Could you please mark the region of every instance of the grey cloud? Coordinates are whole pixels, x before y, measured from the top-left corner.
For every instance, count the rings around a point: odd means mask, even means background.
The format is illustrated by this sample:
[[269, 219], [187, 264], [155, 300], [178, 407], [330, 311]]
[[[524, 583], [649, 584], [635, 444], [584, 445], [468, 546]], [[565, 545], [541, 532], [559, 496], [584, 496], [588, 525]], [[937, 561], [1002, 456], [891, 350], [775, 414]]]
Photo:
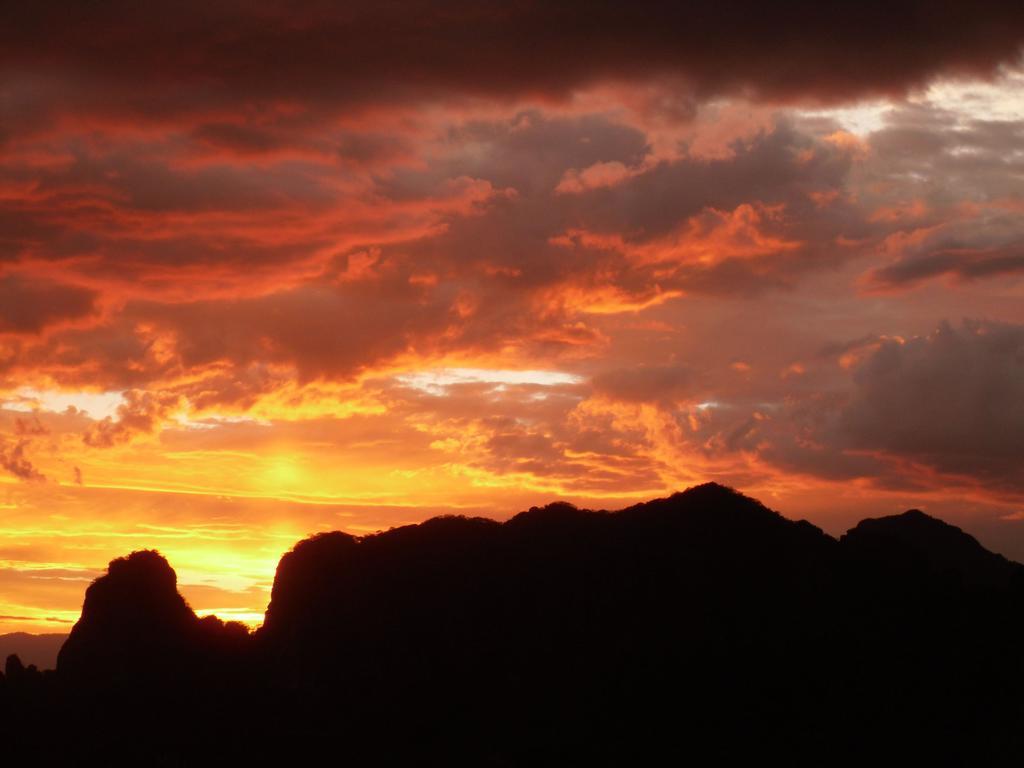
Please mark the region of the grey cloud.
[[842, 414], [842, 426], [853, 448], [881, 451], [915, 459], [945, 473], [969, 475], [1024, 492], [1024, 325], [971, 322], [958, 329], [944, 324], [930, 336], [904, 342], [886, 341], [854, 373], [854, 396]]
[[665, 365], [643, 365], [606, 371], [595, 376], [592, 381], [596, 392], [614, 399], [629, 402], [671, 402], [682, 399], [693, 397], [698, 379], [696, 373], [689, 367], [679, 364], [667, 364]]
[[883, 215], [872, 218], [873, 241], [882, 246], [880, 253], [891, 261], [868, 271], [863, 278], [867, 288], [891, 290], [914, 286], [929, 279], [945, 276], [958, 282], [1024, 273], [1024, 220], [1020, 205], [1021, 178], [1024, 173], [1024, 120], [965, 120], [963, 116], [925, 103], [892, 110], [886, 120], [886, 126], [868, 137], [870, 152], [857, 174], [867, 216], [874, 206]]
[[866, 276], [866, 284], [871, 287], [884, 289], [911, 286], [930, 278], [944, 275], [959, 281], [967, 281], [1024, 271], [1024, 216], [1013, 214], [981, 215], [962, 220], [938, 225], [903, 249], [894, 263], [870, 271]]

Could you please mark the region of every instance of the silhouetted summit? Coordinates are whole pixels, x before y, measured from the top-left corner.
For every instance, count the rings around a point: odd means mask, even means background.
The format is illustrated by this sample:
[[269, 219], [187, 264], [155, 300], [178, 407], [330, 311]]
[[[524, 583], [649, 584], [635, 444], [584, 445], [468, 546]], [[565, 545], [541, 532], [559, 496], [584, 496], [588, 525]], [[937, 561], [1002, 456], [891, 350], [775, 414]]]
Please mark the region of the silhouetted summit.
[[973, 537], [954, 526], [932, 517], [919, 510], [913, 509], [899, 515], [864, 520], [841, 537], [841, 543], [862, 559], [870, 559], [897, 569], [917, 569], [927, 572], [951, 573], [971, 583], [999, 586], [1024, 576], [1024, 567], [986, 549]]
[[[730, 734], [718, 715], [728, 708], [763, 738], [773, 738], [766, 725], [776, 722], [772, 691], [785, 686], [795, 664], [804, 665], [808, 644], [833, 623], [820, 620], [836, 578], [835, 541], [810, 524], [793, 522], [735, 491], [711, 484], [617, 512], [592, 512], [561, 503], [532, 508], [503, 523], [477, 518], [444, 517], [363, 537], [328, 532], [301, 542], [281, 560], [264, 624], [254, 639], [282, 690], [303, 690], [310, 721], [323, 709], [338, 711], [338, 691], [344, 691], [338, 715], [366, 730], [381, 722], [401, 722], [408, 743], [431, 741], [442, 721], [460, 734], [457, 751], [493, 750], [522, 761], [548, 736], [557, 734], [558, 754], [567, 761], [623, 748], [635, 727], [676, 729], [681, 718], [704, 737]], [[614, 748], [594, 734], [621, 734]], [[681, 758], [687, 747], [681, 742], [672, 746]], [[668, 710], [655, 704], [663, 700], [675, 702]]]
[[[505, 521], [448, 516], [361, 537], [333, 531], [303, 540], [281, 558], [263, 626], [253, 635], [210, 616], [199, 620], [177, 592], [174, 571], [159, 554], [146, 550], [115, 561], [87, 592], [82, 617], [66, 643], [55, 677], [15, 673], [0, 695], [28, 735], [42, 721], [68, 736], [67, 749], [48, 741], [55, 762], [145, 753], [159, 764], [307, 763], [343, 743], [345, 760], [357, 765], [405, 762], [482, 765], [703, 763], [728, 764], [782, 760], [791, 765], [931, 764], [972, 766], [1017, 763], [1024, 754], [1020, 642], [1023, 632], [1021, 566], [989, 553], [964, 532], [917, 512], [863, 522], [837, 541], [806, 521], [794, 522], [730, 488], [710, 483], [616, 512], [582, 510], [563, 502], [532, 508]], [[188, 727], [167, 728], [189, 712]]]
[[[711, 484], [614, 513], [583, 511], [563, 502], [530, 509], [503, 523], [477, 518], [446, 517], [359, 538], [340, 533], [321, 534], [300, 543], [281, 560], [261, 636], [262, 642], [286, 652], [306, 653], [294, 644], [299, 640], [319, 645], [356, 641], [378, 623], [391, 625], [423, 613], [420, 627], [405, 627], [423, 640], [457, 624], [501, 635], [516, 634], [525, 623], [542, 619], [556, 627], [567, 624], [572, 612], [587, 604], [585, 620], [617, 620], [616, 610], [633, 610], [637, 600], [670, 587], [695, 595], [693, 585], [716, 572], [731, 580], [757, 575], [751, 586], [795, 579], [795, 572], [827, 557], [836, 543], [811, 524], [791, 522], [757, 502], [722, 486]], [[818, 586], [804, 582], [789, 586], [801, 590]], [[447, 624], [439, 626], [436, 617], [444, 612]], [[698, 581], [683, 581], [684, 573]]]
[[96, 579], [87, 589], [81, 616], [58, 654], [57, 669], [68, 678], [86, 678], [91, 685], [124, 684], [185, 683], [210, 656], [230, 641], [221, 636], [246, 637], [248, 632], [241, 625], [227, 626], [214, 617], [200, 620], [177, 590], [176, 574], [163, 556], [152, 550], [142, 550], [111, 561], [106, 574]]
[[820, 529], [805, 520], [792, 521], [742, 493], [714, 482], [709, 482], [665, 498], [641, 503], [624, 509], [616, 514], [641, 520], [650, 525], [671, 527], [684, 546], [694, 546], [701, 540], [726, 544], [731, 539], [734, 544], [759, 542], [765, 546], [774, 543], [782, 543], [780, 537], [786, 537], [786, 541], [802, 542], [811, 546], [820, 546], [833, 543]]
[[175, 573], [165, 559], [155, 551], [140, 551], [111, 562], [107, 573], [94, 581], [87, 590], [81, 616], [58, 655], [58, 671], [69, 675], [88, 674], [108, 679], [157, 671], [169, 671], [180, 664], [197, 626], [198, 619], [177, 590]]

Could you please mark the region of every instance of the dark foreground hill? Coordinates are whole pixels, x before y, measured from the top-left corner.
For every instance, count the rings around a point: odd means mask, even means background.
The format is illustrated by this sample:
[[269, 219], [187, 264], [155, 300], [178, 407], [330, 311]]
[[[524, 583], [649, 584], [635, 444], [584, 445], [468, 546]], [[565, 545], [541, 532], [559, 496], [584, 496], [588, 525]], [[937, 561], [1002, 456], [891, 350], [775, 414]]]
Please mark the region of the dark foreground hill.
[[531, 509], [506, 522], [448, 517], [361, 538], [331, 532], [301, 542], [281, 559], [263, 627], [251, 637], [236, 625], [196, 617], [176, 590], [174, 572], [160, 555], [145, 550], [117, 560], [88, 590], [81, 618], [61, 652], [57, 672], [43, 675], [12, 666], [0, 692], [7, 751], [28, 753], [36, 763], [179, 765], [236, 764], [470, 764], [474, 765], [729, 764], [782, 760], [799, 765], [925, 764], [978, 766], [1018, 763], [1024, 752], [1022, 637], [1024, 626], [1024, 568], [989, 552], [961, 531], [918, 512], [863, 522], [838, 541], [805, 522], [792, 522], [728, 488], [707, 485], [614, 513], [588, 512], [563, 504]]

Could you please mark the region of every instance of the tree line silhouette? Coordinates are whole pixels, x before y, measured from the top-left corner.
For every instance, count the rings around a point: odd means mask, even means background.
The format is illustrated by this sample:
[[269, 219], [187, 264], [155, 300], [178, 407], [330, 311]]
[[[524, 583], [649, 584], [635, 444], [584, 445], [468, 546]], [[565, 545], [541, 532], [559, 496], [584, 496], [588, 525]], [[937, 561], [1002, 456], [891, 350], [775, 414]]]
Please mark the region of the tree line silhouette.
[[837, 541], [806, 521], [793, 522], [729, 488], [710, 484], [613, 513], [584, 511], [563, 503], [528, 510], [503, 523], [480, 518], [443, 517], [365, 537], [330, 532], [301, 541], [280, 561], [263, 627], [251, 635], [243, 625], [196, 616], [177, 590], [175, 572], [157, 551], [140, 551], [116, 560], [87, 590], [81, 616], [58, 656], [57, 670], [41, 672], [11, 657], [0, 680], [0, 722], [7, 724], [4, 753], [46, 764], [206, 765], [334, 762], [356, 764], [578, 765], [786, 761], [798, 765], [1002, 765], [1024, 757], [1021, 632], [1024, 627], [1024, 567], [985, 550], [970, 535], [917, 511], [861, 523]]

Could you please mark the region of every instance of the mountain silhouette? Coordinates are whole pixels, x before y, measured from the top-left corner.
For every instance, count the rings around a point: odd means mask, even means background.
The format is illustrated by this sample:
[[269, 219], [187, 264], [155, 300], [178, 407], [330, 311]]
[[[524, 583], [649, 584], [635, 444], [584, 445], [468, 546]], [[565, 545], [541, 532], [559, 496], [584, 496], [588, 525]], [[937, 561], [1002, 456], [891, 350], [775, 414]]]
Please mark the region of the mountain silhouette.
[[248, 762], [306, 764], [328, 752], [353, 764], [587, 765], [686, 762], [725, 764], [781, 760], [798, 765], [918, 764], [999, 766], [1023, 757], [1021, 567], [987, 551], [963, 531], [916, 511], [861, 523], [837, 541], [806, 521], [794, 522], [730, 488], [708, 484], [616, 512], [582, 510], [564, 503], [532, 508], [505, 521], [447, 516], [362, 537], [333, 531], [303, 540], [281, 558], [263, 626], [253, 634], [209, 616], [200, 620], [177, 591], [174, 571], [159, 553], [144, 550], [116, 560], [87, 591], [81, 618], [62, 649], [56, 673], [29, 673], [15, 664], [0, 688], [0, 713], [25, 740], [18, 742], [39, 763], [90, 760], [182, 765]]
[[197, 617], [177, 590], [176, 573], [158, 552], [146, 550], [110, 562], [107, 574], [96, 579], [87, 589], [81, 615], [58, 656], [58, 671], [69, 676], [86, 675], [97, 679], [110, 680], [148, 670], [147, 659], [159, 658], [161, 663], [154, 668], [173, 673], [198, 625]]
[[919, 510], [913, 509], [899, 515], [864, 520], [841, 537], [841, 543], [860, 558], [873, 560], [878, 564], [884, 563], [890, 568], [910, 569], [931, 575], [946, 574], [977, 584], [1006, 585], [1013, 580], [1024, 578], [1024, 567], [986, 549], [974, 538], [959, 528], [927, 515]]
[[68, 634], [50, 633], [37, 635], [21, 632], [0, 635], [0, 658], [4, 659], [11, 655], [16, 655], [26, 664], [33, 664], [42, 670], [55, 668], [57, 655], [67, 638]]
[[248, 633], [244, 626], [236, 623], [226, 625], [215, 617], [199, 618], [177, 590], [176, 574], [164, 557], [154, 550], [142, 550], [110, 562], [106, 574], [96, 579], [87, 589], [81, 615], [57, 656], [57, 668], [62, 676], [95, 686], [110, 685], [186, 685], [205, 666], [213, 662], [218, 651], [245, 643]]

